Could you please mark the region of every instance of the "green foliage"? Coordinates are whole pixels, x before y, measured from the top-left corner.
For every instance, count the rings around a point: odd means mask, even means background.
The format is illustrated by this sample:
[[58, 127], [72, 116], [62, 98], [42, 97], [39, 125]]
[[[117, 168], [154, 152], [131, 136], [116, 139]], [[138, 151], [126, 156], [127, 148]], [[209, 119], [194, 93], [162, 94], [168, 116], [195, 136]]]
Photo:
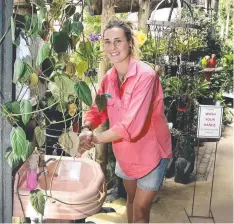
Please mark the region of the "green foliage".
[[10, 139], [12, 147], [14, 154], [20, 158], [21, 158], [22, 154], [24, 154], [24, 152], [27, 148], [28, 145], [26, 139], [26, 135], [24, 131], [21, 127], [15, 127], [17, 128], [13, 128], [10, 135]]
[[32, 206], [37, 212], [43, 216], [44, 214], [45, 203], [45, 199], [43, 194], [42, 191], [41, 191], [37, 189], [38, 190], [34, 190], [30, 191], [30, 202]]
[[91, 106], [92, 104], [92, 99], [91, 92], [88, 86], [84, 81], [79, 81], [81, 82], [76, 83], [75, 88], [77, 94], [80, 100], [86, 104], [86, 105]]
[[22, 75], [22, 74], [24, 70], [25, 66], [24, 62], [20, 59], [17, 58], [15, 61], [14, 66], [14, 73], [13, 82], [16, 83]]
[[[80, 113], [83, 109], [83, 103], [90, 107], [93, 103], [90, 87], [92, 83], [101, 58], [100, 42], [99, 38], [92, 40], [89, 34], [95, 34], [99, 35], [101, 31], [101, 23], [100, 16], [94, 17], [87, 14], [84, 17], [84, 12], [86, 6], [92, 7], [94, 0], [85, 1], [81, 8], [71, 1], [63, 0], [32, 0], [33, 12], [35, 13], [24, 15], [22, 21], [16, 21], [15, 18], [11, 18], [12, 43], [17, 47], [18, 36], [22, 37], [29, 48], [31, 54], [37, 54], [27, 58], [19, 59], [17, 58], [14, 64], [14, 74], [12, 82], [18, 86], [22, 86], [17, 96], [15, 101], [7, 102], [1, 106], [1, 110], [2, 114], [13, 127], [10, 135], [11, 147], [7, 149], [5, 157], [11, 167], [15, 168], [21, 163], [27, 160], [35, 150], [39, 151], [43, 151], [46, 143], [46, 131], [49, 126], [59, 123], [63, 123], [65, 128], [61, 132], [68, 133], [73, 121]], [[30, 191], [30, 201], [34, 209], [40, 214], [44, 215], [45, 198], [40, 190]], [[49, 118], [50, 111], [59, 112], [62, 114], [62, 120], [56, 120]], [[106, 108], [106, 98], [103, 94], [98, 105], [101, 111]], [[30, 90], [30, 100], [24, 100], [24, 87]], [[38, 49], [31, 51], [31, 45], [38, 43]], [[59, 28], [55, 30], [54, 21], [59, 24]], [[74, 113], [71, 113], [71, 102], [73, 105]], [[77, 149], [76, 146], [73, 151], [74, 156]], [[73, 131], [71, 136], [78, 136]], [[1, 44], [6, 34], [1, 39]], [[86, 81], [89, 76], [89, 82]]]
[[10, 146], [6, 151], [5, 156], [6, 159], [10, 167], [13, 169], [18, 166], [21, 162], [21, 158], [17, 156], [14, 152]]
[[22, 161], [25, 161], [31, 156], [34, 151], [34, 147], [32, 142], [27, 141], [28, 145], [28, 146], [25, 150], [23, 154], [21, 156]]
[[49, 57], [50, 50], [50, 46], [48, 42], [47, 44], [46, 41], [40, 48], [38, 53], [36, 62], [36, 66], [39, 67], [44, 60], [48, 57]]
[[60, 32], [54, 32], [52, 36], [52, 40], [53, 48], [56, 53], [66, 52], [68, 48], [69, 44], [69, 37], [67, 32], [62, 31]]
[[[101, 32], [101, 16], [99, 15], [93, 16], [89, 14], [89, 13], [85, 11], [84, 14], [84, 22], [86, 25], [86, 30], [87, 34], [100, 34]], [[79, 14], [78, 16], [80, 16]]]
[[20, 111], [22, 118], [23, 123], [26, 125], [31, 118], [32, 116], [32, 105], [30, 101], [28, 100], [22, 100], [20, 103]]
[[205, 81], [203, 77], [199, 76], [195, 76], [191, 77], [192, 76], [186, 76], [178, 75], [180, 76], [168, 77], [163, 77], [162, 80], [162, 84], [164, 91], [164, 93], [165, 97], [172, 96], [175, 98], [178, 98], [182, 96], [185, 96], [191, 99], [197, 99], [202, 96], [204, 96], [209, 89], [209, 83]]
[[[221, 32], [221, 26], [225, 27], [224, 28], [223, 38], [227, 44], [232, 43], [233, 43], [234, 33], [234, 4], [232, 0], [219, 0], [219, 11], [218, 24], [220, 32]], [[227, 24], [228, 20], [228, 15], [229, 17], [229, 24]], [[227, 29], [228, 27], [228, 31], [227, 33]]]
[[99, 112], [103, 111], [106, 107], [107, 106], [107, 102], [105, 94], [101, 94], [103, 95], [96, 95], [95, 102], [98, 107]]
[[45, 143], [46, 138], [45, 133], [45, 129], [40, 128], [42, 127], [37, 126], [34, 130], [36, 140], [39, 147], [43, 146]]

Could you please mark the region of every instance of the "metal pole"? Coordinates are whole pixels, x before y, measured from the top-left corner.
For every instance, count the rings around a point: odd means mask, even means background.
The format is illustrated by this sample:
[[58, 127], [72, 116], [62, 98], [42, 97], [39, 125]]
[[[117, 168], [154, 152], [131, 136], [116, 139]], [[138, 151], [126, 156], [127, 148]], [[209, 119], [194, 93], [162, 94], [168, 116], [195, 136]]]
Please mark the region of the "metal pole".
[[[0, 132], [1, 130], [0, 139], [0, 223], [12, 223], [12, 173], [11, 169], [7, 163], [5, 159], [5, 154], [6, 150], [10, 145], [10, 133], [11, 127], [4, 118], [0, 115]], [[12, 69], [13, 47], [12, 43], [11, 32], [9, 31], [0, 46], [0, 90], [1, 94], [0, 99], [0, 105], [12, 100]], [[11, 17], [13, 13], [13, 0], [0, 0], [0, 39], [10, 26]]]
[[200, 140], [198, 137], [198, 146], [197, 150], [196, 163], [195, 179], [194, 184], [193, 196], [192, 209], [191, 216], [193, 216], [194, 204], [196, 189], [196, 181], [198, 166], [198, 160], [199, 148], [200, 144]]
[[210, 197], [209, 212], [209, 216], [212, 215], [212, 217], [213, 217], [211, 209], [211, 207], [213, 192], [214, 178], [215, 172], [216, 158], [217, 150], [218, 142], [216, 142], [215, 156], [214, 160], [213, 173], [212, 177], [211, 192]]

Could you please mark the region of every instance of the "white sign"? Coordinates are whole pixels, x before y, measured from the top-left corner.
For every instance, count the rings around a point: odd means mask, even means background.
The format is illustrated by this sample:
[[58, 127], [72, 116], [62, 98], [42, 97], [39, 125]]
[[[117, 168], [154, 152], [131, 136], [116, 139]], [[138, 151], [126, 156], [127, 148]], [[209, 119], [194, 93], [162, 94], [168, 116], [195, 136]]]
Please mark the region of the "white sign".
[[223, 111], [223, 107], [221, 106], [201, 105], [199, 105], [198, 120], [197, 138], [220, 138], [221, 136], [222, 119]]

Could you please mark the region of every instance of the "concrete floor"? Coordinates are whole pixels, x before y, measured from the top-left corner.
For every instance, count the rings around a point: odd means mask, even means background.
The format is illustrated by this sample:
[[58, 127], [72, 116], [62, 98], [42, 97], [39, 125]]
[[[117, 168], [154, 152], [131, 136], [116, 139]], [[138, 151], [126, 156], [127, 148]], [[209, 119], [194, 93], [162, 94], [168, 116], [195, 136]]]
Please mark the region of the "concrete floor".
[[[218, 145], [214, 180], [213, 191], [212, 204], [211, 208], [215, 223], [233, 223], [233, 125], [226, 126], [222, 137]], [[193, 194], [194, 186], [194, 182], [186, 185], [176, 183], [171, 179], [165, 179], [164, 186], [158, 193], [159, 200], [152, 205], [150, 223], [189, 223], [190, 221], [193, 223], [214, 223], [211, 218], [188, 218], [185, 211], [186, 210], [189, 216], [191, 215]], [[196, 187], [196, 192], [194, 204], [193, 216], [209, 216], [210, 193], [213, 168], [213, 161], [212, 159], [206, 182], [198, 179]], [[96, 223], [127, 223], [125, 205], [125, 200], [119, 199], [110, 203], [105, 203], [104, 206], [110, 206], [116, 209], [116, 213], [110, 213], [106, 215], [100, 214], [95, 215], [86, 219], [88, 221], [93, 221]], [[211, 145], [215, 150], [215, 143], [204, 143]]]
[[[226, 126], [223, 136], [218, 144], [214, 180], [212, 202], [211, 209], [216, 223], [233, 223], [233, 126]], [[190, 216], [191, 215], [194, 184], [182, 185], [174, 182], [166, 180], [163, 189], [157, 194], [161, 197], [160, 203], [157, 203], [152, 206], [152, 211], [151, 222], [169, 223], [188, 223], [189, 221], [185, 212], [184, 207]], [[196, 216], [209, 216], [210, 193], [213, 170], [213, 162], [211, 165], [211, 169], [208, 176], [207, 181], [197, 181], [193, 215]], [[199, 222], [202, 223], [207, 222], [212, 223], [213, 219], [191, 218], [191, 221], [195, 223]], [[215, 143], [207, 143], [214, 146], [215, 149]]]

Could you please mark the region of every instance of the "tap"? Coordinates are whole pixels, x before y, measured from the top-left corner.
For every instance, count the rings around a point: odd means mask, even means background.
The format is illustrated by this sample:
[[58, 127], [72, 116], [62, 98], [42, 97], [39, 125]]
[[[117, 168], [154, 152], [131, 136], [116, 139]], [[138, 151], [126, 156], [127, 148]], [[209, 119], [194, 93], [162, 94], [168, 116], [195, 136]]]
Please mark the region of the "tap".
[[47, 163], [51, 161], [56, 161], [56, 159], [55, 158], [51, 158], [47, 160], [44, 162], [45, 167]]
[[55, 158], [51, 158], [45, 161], [44, 159], [44, 155], [41, 155], [39, 161], [39, 167], [45, 167], [46, 166], [48, 162], [53, 161], [57, 160]]
[[37, 175], [37, 180], [38, 180], [40, 176], [44, 173], [44, 174], [48, 174], [48, 171], [47, 170], [44, 170], [40, 171]]

